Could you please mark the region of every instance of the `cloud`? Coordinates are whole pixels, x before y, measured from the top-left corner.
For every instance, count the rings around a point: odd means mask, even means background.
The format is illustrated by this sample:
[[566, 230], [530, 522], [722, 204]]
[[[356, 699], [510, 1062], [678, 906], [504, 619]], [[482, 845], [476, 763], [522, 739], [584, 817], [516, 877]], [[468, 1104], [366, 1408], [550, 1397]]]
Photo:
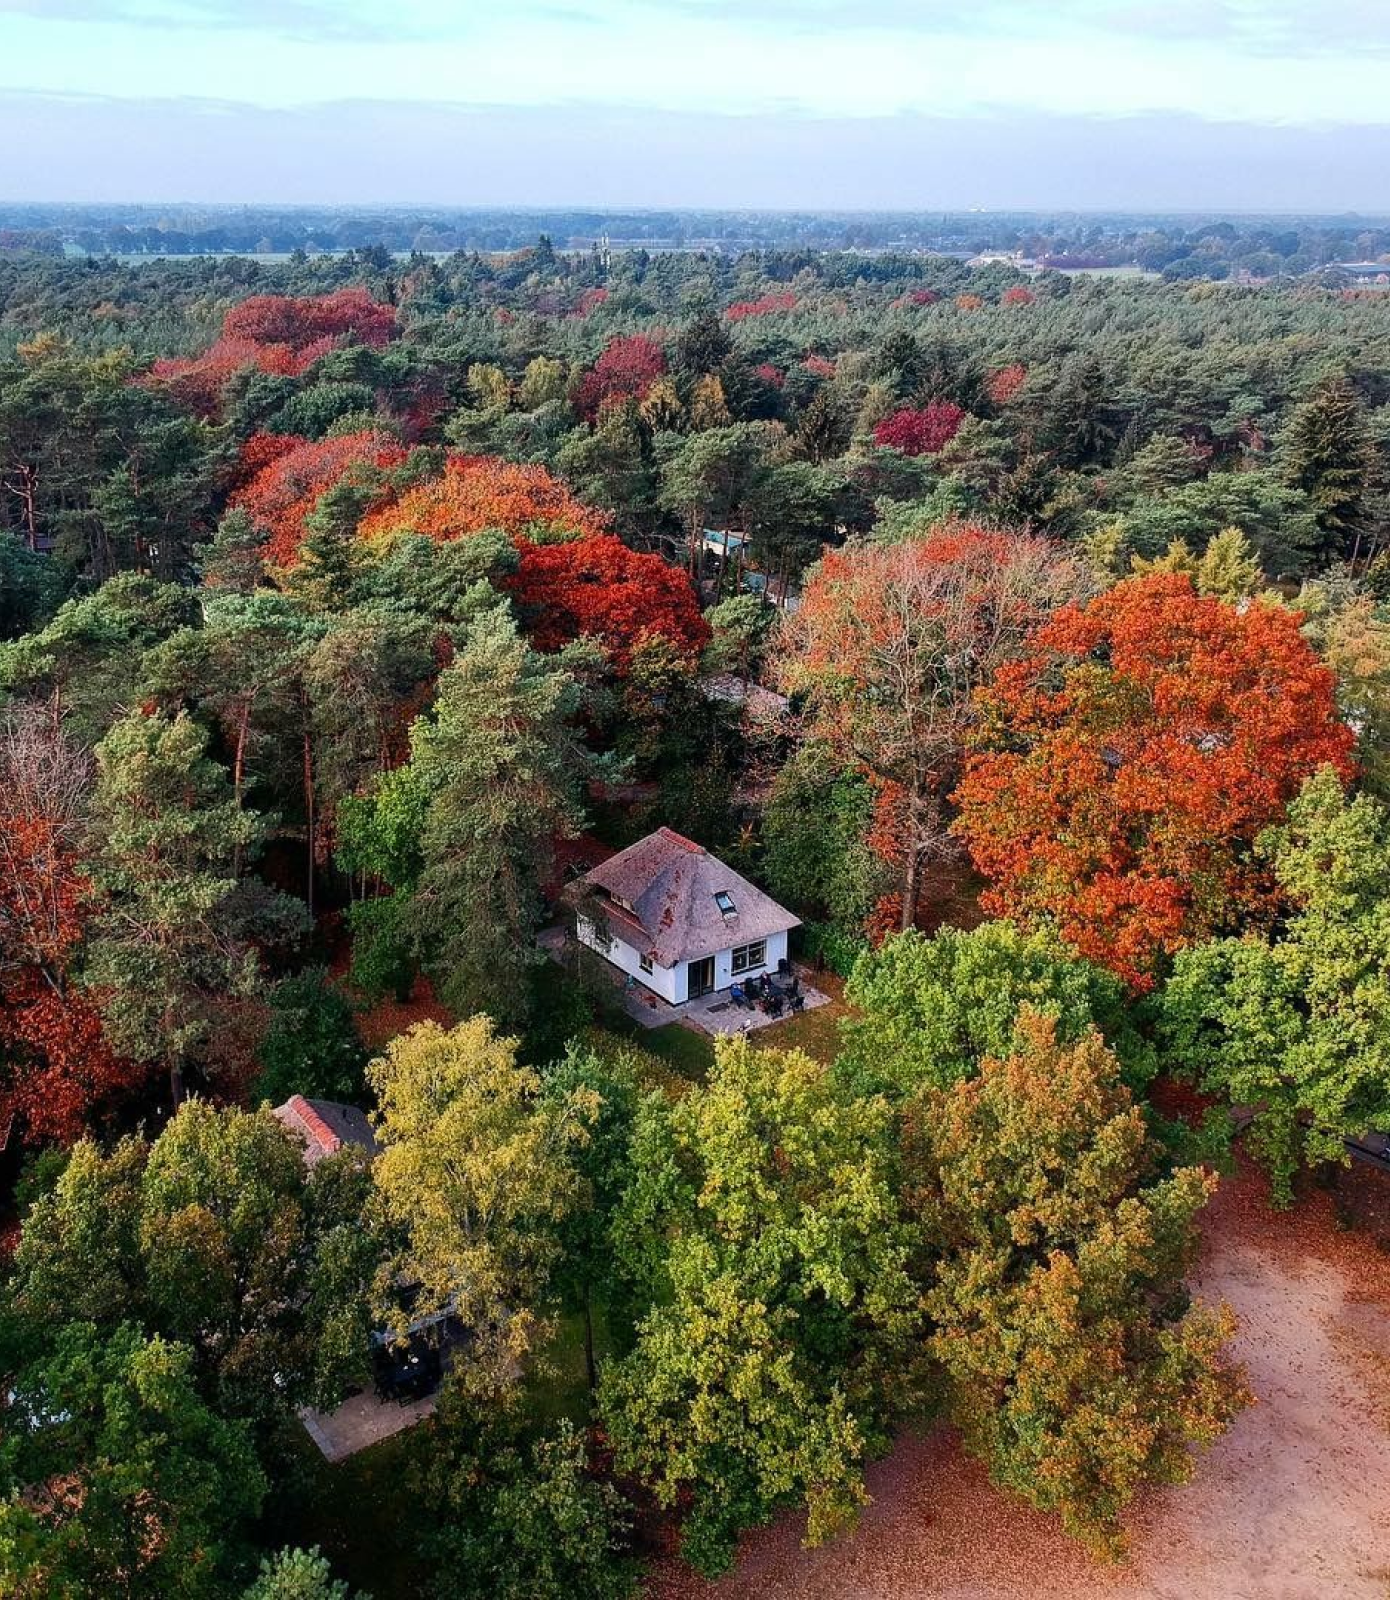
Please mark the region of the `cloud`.
[[0, 0], [0, 15], [24, 16], [47, 22], [90, 24], [153, 30], [236, 30], [292, 39], [370, 42], [411, 35], [411, 24], [397, 12], [385, 19], [375, 7], [335, 0]]
[[1334, 55], [1348, 51], [1390, 52], [1390, 11], [1383, 0], [1127, 0], [973, 0], [878, 0], [870, 5], [858, 0], [640, 0], [646, 10], [678, 13], [731, 26], [749, 23], [817, 33], [894, 30], [930, 36], [988, 36], [1006, 40], [1072, 39], [1118, 36], [1168, 42], [1179, 40], [1219, 43], [1234, 54], [1306, 57]]
[[[444, 103], [358, 100], [288, 112], [202, 99], [133, 103], [109, 98], [0, 94], [0, 148], [41, 148], [46, 160], [9, 174], [6, 200], [173, 201], [357, 204], [956, 210], [1294, 210], [1320, 214], [1383, 205], [1385, 171], [1390, 167], [1390, 128], [1277, 128], [1172, 115], [1121, 118], [1049, 117], [1007, 110], [956, 119], [915, 114], [873, 118], [663, 113], [594, 107], [552, 108], [476, 107]], [[92, 151], [119, 150], [119, 162], [94, 163]]]

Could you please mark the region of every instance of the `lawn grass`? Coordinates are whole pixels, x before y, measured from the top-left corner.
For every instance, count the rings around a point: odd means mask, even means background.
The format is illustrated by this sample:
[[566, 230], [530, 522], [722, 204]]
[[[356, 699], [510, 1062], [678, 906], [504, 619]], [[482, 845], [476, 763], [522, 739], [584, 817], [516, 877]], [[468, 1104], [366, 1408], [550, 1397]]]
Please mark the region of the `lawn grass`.
[[318, 1546], [331, 1565], [335, 1575], [377, 1600], [411, 1600], [420, 1593], [426, 1572], [418, 1554], [425, 1514], [416, 1491], [414, 1468], [427, 1441], [428, 1422], [419, 1423], [339, 1463], [329, 1465], [296, 1420], [285, 1443], [289, 1460], [267, 1510], [264, 1542], [269, 1546]]
[[[549, 1432], [561, 1419], [567, 1419], [580, 1429], [589, 1422], [592, 1410], [592, 1397], [589, 1389], [584, 1349], [584, 1320], [581, 1311], [567, 1313], [558, 1320], [553, 1338], [540, 1354], [539, 1369], [530, 1372], [526, 1385], [525, 1413], [537, 1432]], [[610, 1350], [610, 1339], [603, 1307], [596, 1304], [593, 1313], [595, 1358], [600, 1367]]]
[[827, 1004], [780, 1020], [750, 1033], [748, 1037], [755, 1048], [802, 1051], [816, 1061], [829, 1065], [835, 1060], [841, 1049], [840, 1024], [850, 1012], [843, 1002], [832, 998]]
[[633, 1042], [640, 1048], [655, 1056], [688, 1081], [698, 1083], [706, 1079], [713, 1064], [714, 1056], [713, 1040], [707, 1035], [678, 1023], [672, 1023], [653, 1029], [641, 1029], [636, 1032]]

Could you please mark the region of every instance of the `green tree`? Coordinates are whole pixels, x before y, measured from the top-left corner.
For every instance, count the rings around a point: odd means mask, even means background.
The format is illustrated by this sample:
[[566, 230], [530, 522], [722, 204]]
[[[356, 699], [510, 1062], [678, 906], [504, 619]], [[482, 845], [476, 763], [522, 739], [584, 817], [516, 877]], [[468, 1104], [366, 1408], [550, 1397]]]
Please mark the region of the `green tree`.
[[1263, 834], [1257, 845], [1293, 908], [1276, 934], [1217, 940], [1181, 953], [1160, 1000], [1162, 1038], [1175, 1063], [1207, 1090], [1256, 1109], [1248, 1138], [1273, 1177], [1277, 1199], [1287, 1203], [1300, 1161], [1347, 1161], [1343, 1139], [1390, 1126], [1390, 813], [1368, 794], [1348, 800], [1332, 771], [1311, 777], [1290, 807], [1286, 823]]
[[674, 363], [678, 369], [693, 377], [715, 373], [733, 351], [733, 341], [719, 313], [711, 306], [704, 306], [677, 336], [674, 348]]
[[313, 967], [279, 981], [270, 994], [271, 1020], [257, 1052], [262, 1070], [254, 1088], [257, 1096], [275, 1105], [295, 1094], [360, 1104], [365, 1092], [364, 1072], [367, 1056], [355, 1023], [353, 1010], [324, 967]]
[[1181, 1278], [1198, 1244], [1193, 1221], [1217, 1180], [1189, 1167], [1158, 1181], [1141, 1111], [1119, 1081], [1118, 1065], [1097, 1035], [1059, 1046], [1050, 1018], [1024, 1021], [1018, 1051], [1006, 1059], [986, 1059], [978, 1075], [947, 1090], [926, 1089], [909, 1112], [905, 1149], [906, 1178], [927, 1261], [923, 1304], [933, 1327], [927, 1346], [944, 1374], [946, 1413], [996, 1482], [1062, 1519], [1065, 1529], [1103, 1552], [1122, 1549], [1119, 1515], [1143, 1484], [1185, 1482], [1195, 1469], [1190, 1446], [1213, 1442], [1249, 1396], [1222, 1349], [1234, 1328], [1230, 1314], [1190, 1309]]
[[1076, 955], [1046, 930], [1026, 933], [1007, 921], [987, 921], [972, 931], [944, 928], [929, 938], [915, 931], [895, 936], [859, 957], [845, 992], [856, 1013], [844, 1027], [845, 1053], [840, 1065], [859, 1082], [902, 1098], [924, 1087], [943, 1089], [976, 1075], [984, 1058], [1008, 1056], [1018, 1044], [1018, 1018], [1022, 1007], [1052, 1018], [1062, 1044], [1074, 1044], [1098, 1029], [1119, 1056], [1130, 1084], [1143, 1085], [1154, 1073], [1153, 1052], [1136, 1028], [1123, 984], [1115, 975]]
[[57, 564], [28, 548], [11, 534], [0, 531], [0, 641], [7, 641], [44, 627], [58, 608], [63, 596], [63, 574]]
[[1360, 769], [1362, 787], [1384, 802], [1390, 800], [1390, 617], [1371, 595], [1354, 592], [1339, 595], [1340, 584], [1330, 582], [1304, 586], [1295, 604], [1309, 617], [1303, 631], [1336, 674], [1338, 708], [1344, 720], [1357, 734], [1356, 756]]
[[1234, 603], [1258, 594], [1264, 586], [1263, 574], [1253, 547], [1239, 528], [1228, 526], [1212, 538], [1197, 564], [1195, 582], [1198, 592]]
[[778, 613], [762, 596], [740, 594], [722, 601], [705, 614], [714, 634], [706, 653], [705, 664], [715, 670], [732, 672], [745, 679], [755, 678], [761, 666], [772, 636]]
[[435, 1566], [435, 1592], [463, 1600], [624, 1600], [636, 1590], [636, 1567], [628, 1552], [629, 1514], [617, 1490], [590, 1474], [583, 1441], [565, 1420], [555, 1432], [528, 1441], [522, 1436], [516, 1416], [504, 1410], [481, 1420], [474, 1409], [446, 1393], [423, 1476], [423, 1494], [444, 1513], [434, 1519], [424, 1545]]
[[0, 1447], [0, 1480], [13, 1487], [0, 1505], [0, 1590], [21, 1600], [74, 1600], [116, 1594], [153, 1600], [219, 1600], [243, 1552], [247, 1525], [259, 1510], [267, 1488], [244, 1424], [219, 1418], [199, 1397], [192, 1379], [190, 1350], [124, 1325], [104, 1334], [85, 1322], [60, 1329], [50, 1351], [24, 1364], [7, 1380], [9, 1424]]
[[555, 463], [582, 499], [613, 511], [619, 530], [628, 535], [648, 532], [655, 517], [656, 474], [649, 436], [636, 402], [631, 399], [606, 409], [593, 431], [577, 430], [568, 436], [558, 453]]
[[1149, 559], [1163, 552], [1176, 540], [1185, 541], [1194, 552], [1202, 552], [1225, 528], [1238, 527], [1255, 551], [1264, 571], [1273, 576], [1300, 575], [1318, 561], [1321, 536], [1315, 508], [1304, 491], [1283, 481], [1271, 471], [1219, 472], [1161, 494], [1135, 501], [1118, 520], [1126, 549]]
[[843, 1092], [830, 1070], [799, 1053], [754, 1052], [744, 1040], [720, 1040], [710, 1080], [673, 1105], [656, 1093], [641, 1106], [633, 1148], [634, 1177], [615, 1224], [615, 1243], [631, 1281], [651, 1301], [630, 1354], [604, 1369], [600, 1406], [620, 1471], [640, 1476], [664, 1506], [685, 1503], [683, 1554], [697, 1569], [712, 1575], [727, 1567], [740, 1529], [765, 1521], [782, 1505], [806, 1503], [812, 1544], [852, 1523], [866, 1497], [862, 1475], [866, 1454], [885, 1445], [887, 1417], [915, 1397], [909, 1357], [917, 1326], [917, 1295], [907, 1270], [908, 1238], [898, 1217], [888, 1106]]
[[[353, 1600], [347, 1584], [333, 1578], [330, 1565], [315, 1546], [309, 1549], [289, 1548], [263, 1559], [256, 1579], [244, 1593], [242, 1600]], [[371, 1600], [367, 1595], [359, 1595], [356, 1600]]]
[[377, 474], [364, 470], [344, 477], [324, 491], [304, 522], [305, 537], [299, 549], [299, 560], [283, 577], [283, 586], [309, 612], [328, 613], [345, 610], [358, 592], [371, 557], [367, 546], [358, 538], [358, 525], [380, 492]]
[[[451, 1308], [475, 1337], [458, 1381], [478, 1396], [503, 1392], [516, 1381], [516, 1363], [545, 1336], [549, 1277], [559, 1254], [558, 1228], [577, 1202], [580, 1181], [572, 1159], [598, 1109], [598, 1096], [585, 1087], [545, 1101], [537, 1073], [516, 1063], [517, 1040], [497, 1036], [488, 1018], [479, 1015], [448, 1030], [423, 1022], [395, 1039], [367, 1071], [380, 1106], [376, 1122], [381, 1151], [372, 1167], [380, 1211], [404, 1241], [399, 1255], [384, 1267], [377, 1285], [383, 1313], [397, 1327], [426, 1312]], [[401, 1281], [419, 1286], [409, 1314], [393, 1291]]]
[[63, 717], [70, 736], [87, 745], [95, 744], [120, 713], [136, 699], [141, 677], [143, 652], [197, 620], [197, 602], [193, 592], [128, 572], [106, 582], [96, 592], [67, 600], [42, 629], [0, 646], [0, 693], [50, 701], [55, 717]]
[[1279, 454], [1283, 481], [1307, 496], [1321, 532], [1323, 553], [1330, 559], [1353, 555], [1364, 525], [1365, 500], [1370, 484], [1372, 465], [1371, 450], [1360, 403], [1354, 390], [1345, 378], [1334, 377], [1324, 380], [1307, 400], [1293, 410], [1281, 434]]
[[199, 1389], [219, 1411], [271, 1424], [288, 1406], [314, 1397], [332, 1404], [366, 1371], [368, 1294], [379, 1248], [362, 1218], [369, 1191], [364, 1162], [352, 1151], [306, 1169], [300, 1148], [267, 1112], [220, 1111], [190, 1100], [152, 1144], [128, 1137], [106, 1156], [87, 1140], [78, 1144], [53, 1190], [36, 1200], [25, 1223], [6, 1304], [36, 1347], [70, 1318], [108, 1329], [124, 1320], [188, 1348]]
[[568, 370], [565, 362], [551, 357], [537, 356], [527, 363], [516, 395], [521, 410], [534, 411], [545, 405], [565, 401], [568, 387]]
[[244, 509], [237, 508], [228, 512], [219, 522], [213, 538], [199, 550], [199, 569], [202, 582], [205, 587], [228, 590], [235, 594], [250, 595], [265, 582], [265, 550], [269, 535], [266, 529], [258, 525]]
[[409, 898], [412, 936], [446, 1003], [457, 1012], [485, 1011], [503, 1021], [525, 1016], [542, 908], [540, 894], [556, 839], [572, 836], [578, 827], [577, 780], [589, 760], [573, 724], [581, 694], [564, 661], [542, 656], [525, 644], [504, 612], [482, 616], [439, 679], [434, 706], [411, 725], [411, 775], [425, 799], [419, 837], [420, 871]]
[[578, 1306], [584, 1321], [586, 1373], [591, 1391], [598, 1384], [594, 1342], [594, 1314], [597, 1302], [612, 1307], [620, 1291], [609, 1241], [613, 1217], [631, 1174], [630, 1148], [639, 1094], [639, 1075], [633, 1052], [621, 1049], [604, 1051], [573, 1041], [561, 1060], [550, 1065], [543, 1076], [546, 1102], [563, 1109], [580, 1096], [592, 1106], [586, 1137], [570, 1154], [578, 1181], [576, 1202], [560, 1224], [560, 1257], [555, 1276], [557, 1289], [571, 1305]]
[[160, 1064], [168, 1072], [174, 1105], [181, 1101], [187, 1068], [214, 1074], [221, 1060], [237, 1060], [236, 1005], [260, 991], [260, 962], [250, 936], [282, 938], [299, 931], [298, 909], [284, 895], [245, 895], [234, 874], [235, 862], [252, 854], [265, 835], [263, 819], [238, 807], [226, 771], [207, 755], [208, 734], [183, 712], [172, 718], [135, 711], [114, 726], [96, 750], [98, 773], [92, 801], [91, 876], [104, 897], [91, 929], [86, 978], [102, 1009], [105, 1030], [114, 1048], [134, 1060]]
[[722, 528], [744, 521], [770, 463], [774, 439], [767, 423], [743, 423], [711, 428], [682, 439], [662, 463], [660, 471], [660, 504], [682, 518], [686, 526], [689, 558], [693, 567], [701, 547], [702, 528], [708, 524]]
[[874, 811], [873, 791], [867, 777], [845, 767], [824, 744], [813, 742], [802, 747], [777, 773], [763, 819], [764, 869], [771, 891], [806, 913], [829, 922], [841, 933], [857, 938], [875, 904], [892, 886], [892, 871], [867, 844]]

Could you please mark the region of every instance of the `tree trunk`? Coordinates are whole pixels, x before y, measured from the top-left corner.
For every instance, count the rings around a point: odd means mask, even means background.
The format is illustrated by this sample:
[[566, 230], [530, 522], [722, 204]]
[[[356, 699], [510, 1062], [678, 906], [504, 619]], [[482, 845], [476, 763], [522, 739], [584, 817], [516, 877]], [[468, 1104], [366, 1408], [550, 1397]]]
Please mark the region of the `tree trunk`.
[[177, 1113], [185, 1098], [184, 1080], [181, 1065], [177, 1062], [170, 1064], [169, 1073], [169, 1079], [173, 1112]]
[[915, 774], [907, 792], [907, 828], [906, 855], [900, 926], [903, 933], [914, 929], [920, 881], [921, 849], [918, 833], [918, 811], [921, 799], [921, 781]]
[[591, 1392], [597, 1388], [597, 1376], [594, 1347], [592, 1312], [589, 1286], [585, 1284], [583, 1305], [585, 1358], [587, 1382]]
[[307, 908], [311, 919], [315, 913], [316, 830], [311, 738], [307, 727], [302, 735], [303, 780], [306, 814], [307, 869], [306, 892]]
[[[238, 728], [235, 748], [233, 777], [234, 781], [234, 794], [237, 810], [241, 810], [244, 781], [245, 752], [248, 736], [250, 713], [250, 704], [249, 699], [243, 706]], [[233, 867], [233, 876], [240, 878], [242, 859], [242, 847], [239, 841], [234, 850]]]
[[703, 519], [701, 512], [697, 509], [692, 509], [689, 539], [689, 567], [692, 580], [698, 582], [699, 574], [699, 555], [701, 547], [701, 540], [700, 536]]
[[914, 840], [908, 849], [904, 882], [901, 921], [901, 931], [908, 932], [915, 926], [915, 916], [919, 889], [920, 867], [920, 856]]

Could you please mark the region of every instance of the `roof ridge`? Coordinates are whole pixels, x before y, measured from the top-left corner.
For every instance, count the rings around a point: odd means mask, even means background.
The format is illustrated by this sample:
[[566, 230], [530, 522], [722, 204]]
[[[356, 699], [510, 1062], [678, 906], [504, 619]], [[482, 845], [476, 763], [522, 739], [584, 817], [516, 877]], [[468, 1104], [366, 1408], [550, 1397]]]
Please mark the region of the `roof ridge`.
[[662, 824], [657, 830], [658, 834], [675, 843], [692, 853], [702, 855], [707, 854], [704, 847]]
[[341, 1148], [342, 1140], [308, 1099], [300, 1094], [296, 1094], [291, 1097], [289, 1104], [316, 1142], [330, 1154]]

